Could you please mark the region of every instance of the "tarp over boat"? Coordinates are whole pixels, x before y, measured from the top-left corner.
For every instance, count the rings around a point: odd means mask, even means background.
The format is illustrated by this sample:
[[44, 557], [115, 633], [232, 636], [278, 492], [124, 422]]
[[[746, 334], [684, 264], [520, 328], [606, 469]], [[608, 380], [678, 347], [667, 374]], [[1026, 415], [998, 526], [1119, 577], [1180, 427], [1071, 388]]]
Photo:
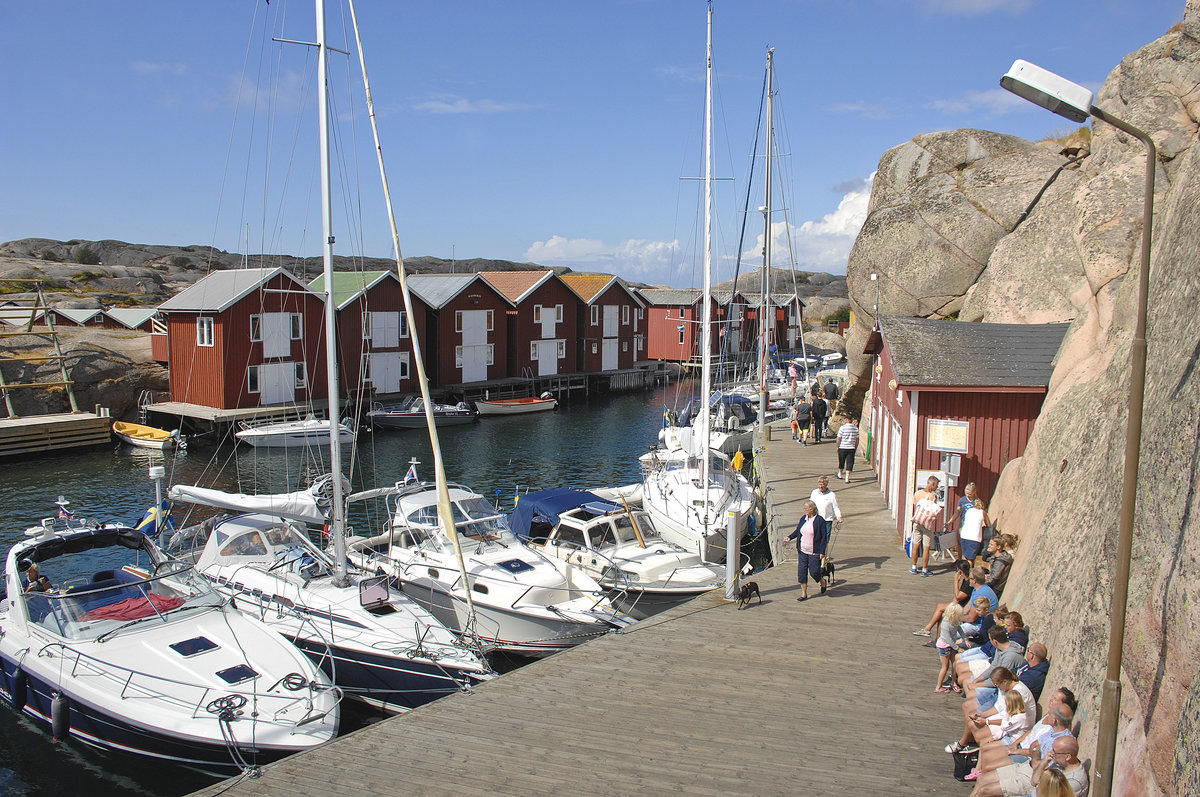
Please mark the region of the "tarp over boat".
[[509, 525], [513, 532], [523, 539], [529, 539], [531, 526], [535, 520], [553, 525], [558, 523], [561, 514], [581, 506], [596, 514], [603, 514], [623, 508], [605, 500], [591, 492], [564, 488], [559, 488], [521, 495], [516, 507], [510, 517]]
[[[237, 511], [272, 515], [307, 523], [323, 524], [332, 519], [332, 478], [327, 474], [305, 490], [287, 493], [260, 495], [248, 495], [189, 485], [173, 485], [168, 492], [168, 498], [173, 501], [181, 501]], [[349, 483], [343, 478], [343, 485], [348, 491]]]

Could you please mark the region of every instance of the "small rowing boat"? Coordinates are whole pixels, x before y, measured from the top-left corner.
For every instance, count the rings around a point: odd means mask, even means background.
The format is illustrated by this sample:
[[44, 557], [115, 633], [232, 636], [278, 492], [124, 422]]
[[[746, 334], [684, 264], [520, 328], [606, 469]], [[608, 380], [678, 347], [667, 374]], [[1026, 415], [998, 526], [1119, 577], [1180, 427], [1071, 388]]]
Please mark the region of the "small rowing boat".
[[179, 434], [178, 430], [168, 432], [164, 430], [140, 424], [120, 421], [113, 422], [112, 433], [122, 441], [137, 447], [162, 450], [176, 446], [184, 447], [182, 439]]
[[475, 402], [480, 415], [505, 415], [520, 414], [552, 410], [556, 408], [558, 402], [548, 393], [544, 393], [538, 398], [531, 397], [497, 400], [479, 400]]

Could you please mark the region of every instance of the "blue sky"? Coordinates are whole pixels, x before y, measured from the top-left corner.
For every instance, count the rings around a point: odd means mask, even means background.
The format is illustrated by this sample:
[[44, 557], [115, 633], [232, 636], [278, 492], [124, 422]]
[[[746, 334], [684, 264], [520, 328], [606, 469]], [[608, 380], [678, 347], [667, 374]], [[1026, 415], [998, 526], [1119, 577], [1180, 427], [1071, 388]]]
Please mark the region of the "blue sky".
[[[501, 2], [361, 0], [357, 8], [405, 255], [501, 258], [615, 273], [632, 280], [682, 287], [697, 284], [698, 181], [702, 132], [705, 4], [702, 0], [540, 0]], [[3, 4], [6, 118], [0, 133], [5, 162], [0, 200], [0, 238], [121, 239], [136, 243], [211, 244], [230, 251], [249, 251], [318, 255], [321, 240], [315, 169], [315, 62], [308, 47], [270, 43], [270, 35], [309, 41], [314, 38], [311, 0], [98, 3], [49, 1]], [[1035, 138], [1071, 128], [1068, 122], [1006, 94], [997, 81], [1017, 57], [1097, 89], [1120, 59], [1182, 20], [1185, 0], [1053, 0], [717, 0], [715, 11], [717, 177], [718, 279], [729, 278], [739, 248], [749, 269], [760, 261], [753, 233], [739, 244], [738, 231], [768, 45], [775, 48], [778, 130], [785, 183], [773, 224], [790, 230], [796, 267], [840, 272], [865, 213], [871, 175], [883, 151], [924, 132], [975, 126]], [[337, 122], [337, 253], [388, 257], [391, 246], [356, 61], [331, 59]], [[330, 0], [330, 40], [344, 41], [342, 10]], [[751, 230], [761, 230], [761, 215], [752, 212]]]

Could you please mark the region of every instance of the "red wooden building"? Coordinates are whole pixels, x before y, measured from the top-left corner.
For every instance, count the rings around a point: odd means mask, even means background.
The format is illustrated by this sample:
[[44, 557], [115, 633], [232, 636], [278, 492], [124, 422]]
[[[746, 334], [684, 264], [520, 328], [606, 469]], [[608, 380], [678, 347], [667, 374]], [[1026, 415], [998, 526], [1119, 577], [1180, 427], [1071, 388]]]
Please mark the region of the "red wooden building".
[[646, 336], [647, 348], [644, 356], [648, 359], [683, 363], [691, 361], [697, 352], [700, 333], [699, 318], [701, 291], [692, 289], [669, 289], [646, 288], [637, 290], [645, 306]]
[[[771, 345], [777, 346], [779, 351], [791, 351], [798, 350], [800, 341], [800, 331], [803, 321], [803, 303], [796, 294], [773, 294], [770, 298], [770, 312], [773, 320], [770, 332]], [[759, 318], [762, 308], [762, 293], [754, 293], [740, 292], [740, 296], [745, 303], [744, 351], [757, 352], [761, 329]]]
[[644, 306], [638, 296], [617, 277], [606, 275], [565, 274], [562, 278], [578, 298], [580, 305], [577, 329], [577, 339], [580, 352], [578, 358], [580, 370], [594, 372], [632, 369], [635, 362], [646, 357]]
[[323, 332], [323, 301], [302, 282], [282, 268], [254, 268], [215, 271], [165, 302], [158, 309], [166, 319], [171, 399], [176, 401], [223, 409], [276, 405], [327, 397]]
[[480, 276], [511, 303], [512, 307], [505, 312], [503, 331], [506, 337], [505, 375], [511, 377], [534, 375], [547, 376], [577, 371], [577, 350], [572, 340], [576, 327], [579, 310], [577, 296], [552, 270], [482, 271]]
[[56, 326], [75, 327], [104, 327], [106, 318], [102, 308], [62, 308], [56, 307], [51, 309], [53, 316], [53, 322]]
[[869, 338], [863, 353], [873, 355], [871, 402], [861, 445], [870, 447], [870, 459], [899, 532], [905, 532], [912, 514], [911, 496], [924, 482], [926, 472], [940, 471], [942, 453], [959, 455], [959, 473], [953, 485], [944, 477], [946, 517], [950, 518], [966, 483], [974, 482], [984, 503], [989, 501], [1004, 465], [1023, 453], [1044, 400], [1055, 357], [1067, 328], [1066, 324], [1025, 325], [972, 323], [916, 318], [884, 318]]
[[506, 312], [516, 308], [479, 274], [429, 274], [407, 276], [410, 291], [424, 303], [427, 309], [422, 345], [427, 354], [426, 365], [430, 384], [440, 386], [478, 382], [506, 377], [507, 345]]
[[[394, 271], [355, 272], [334, 272], [333, 281], [339, 348], [339, 377], [343, 396], [355, 395], [362, 386], [375, 395], [387, 396], [418, 391], [411, 339], [400, 282]], [[414, 294], [413, 299], [415, 321], [419, 331], [424, 329], [427, 306]], [[323, 274], [308, 285], [314, 293], [324, 296], [324, 279]], [[422, 335], [422, 346], [427, 349]]]

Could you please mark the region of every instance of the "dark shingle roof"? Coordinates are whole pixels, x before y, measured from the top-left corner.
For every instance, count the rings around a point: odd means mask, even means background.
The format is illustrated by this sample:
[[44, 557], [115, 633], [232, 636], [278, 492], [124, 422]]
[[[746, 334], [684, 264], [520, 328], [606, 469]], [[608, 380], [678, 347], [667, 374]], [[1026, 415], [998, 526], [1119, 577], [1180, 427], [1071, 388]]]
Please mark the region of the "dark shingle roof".
[[1053, 361], [1070, 324], [1011, 324], [977, 323], [918, 318], [881, 318], [882, 334], [889, 348], [897, 383], [902, 386], [989, 387], [1047, 387], [1053, 370]]

